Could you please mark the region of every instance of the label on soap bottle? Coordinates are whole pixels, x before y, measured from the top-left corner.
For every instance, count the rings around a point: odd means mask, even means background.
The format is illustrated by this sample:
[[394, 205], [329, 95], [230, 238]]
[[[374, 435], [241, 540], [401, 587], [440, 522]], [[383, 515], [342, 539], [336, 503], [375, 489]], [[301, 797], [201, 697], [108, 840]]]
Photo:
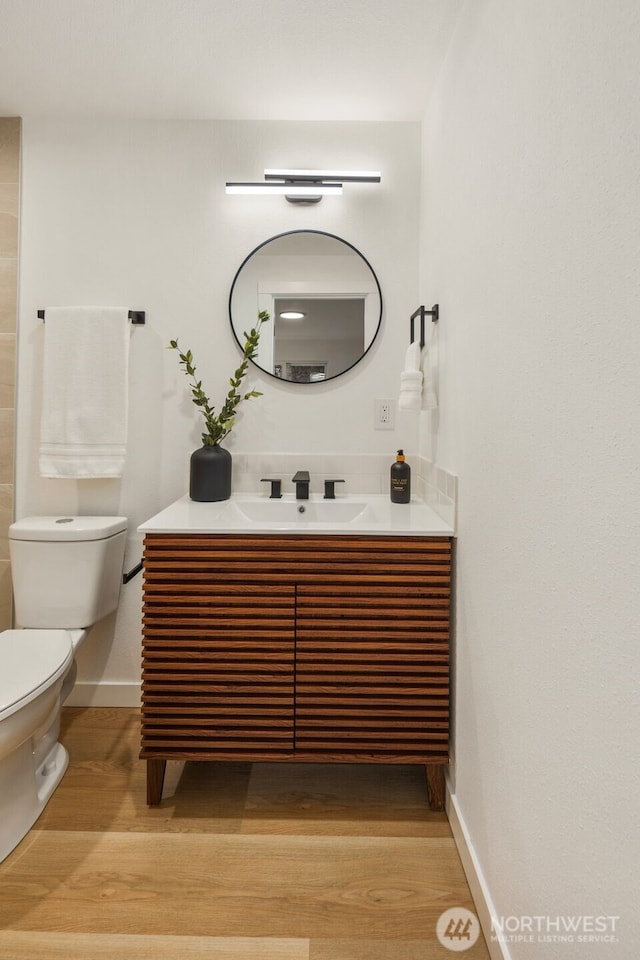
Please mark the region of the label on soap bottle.
[[406, 493], [409, 482], [407, 477], [403, 478], [391, 478], [391, 490], [398, 493], [402, 494]]

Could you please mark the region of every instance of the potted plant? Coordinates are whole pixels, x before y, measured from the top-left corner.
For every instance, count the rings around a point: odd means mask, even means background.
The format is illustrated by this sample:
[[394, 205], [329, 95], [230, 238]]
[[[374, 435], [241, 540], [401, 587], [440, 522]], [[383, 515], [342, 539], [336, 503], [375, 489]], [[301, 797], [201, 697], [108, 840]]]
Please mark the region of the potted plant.
[[240, 388], [248, 370], [249, 361], [256, 357], [262, 325], [270, 319], [267, 311], [259, 311], [257, 325], [244, 335], [243, 360], [229, 381], [230, 388], [221, 409], [217, 413], [203, 389], [201, 380], [197, 378], [196, 368], [191, 350], [182, 352], [177, 339], [170, 341], [168, 349], [178, 350], [180, 364], [191, 381], [192, 401], [204, 416], [205, 428], [202, 434], [202, 447], [192, 454], [190, 464], [190, 498], [197, 501], [217, 501], [227, 499], [231, 496], [231, 478], [232, 460], [230, 452], [220, 446], [221, 441], [230, 433], [235, 421], [236, 410], [241, 401], [261, 396], [261, 392], [253, 390], [242, 393]]

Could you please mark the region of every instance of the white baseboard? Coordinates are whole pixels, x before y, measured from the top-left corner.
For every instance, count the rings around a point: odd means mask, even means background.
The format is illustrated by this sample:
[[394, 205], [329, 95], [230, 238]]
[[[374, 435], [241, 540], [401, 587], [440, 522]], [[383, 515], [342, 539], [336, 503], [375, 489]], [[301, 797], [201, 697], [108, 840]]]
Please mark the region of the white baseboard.
[[109, 682], [95, 683], [78, 681], [76, 682], [64, 704], [65, 706], [104, 707], [139, 707], [141, 702], [141, 683], [113, 683]]
[[497, 940], [492, 940], [492, 918], [497, 916], [490, 892], [478, 860], [463, 817], [458, 805], [455, 792], [453, 792], [451, 781], [447, 771], [446, 778], [445, 806], [452, 832], [475, 905], [478, 918], [482, 928], [491, 960], [513, 960], [506, 944]]

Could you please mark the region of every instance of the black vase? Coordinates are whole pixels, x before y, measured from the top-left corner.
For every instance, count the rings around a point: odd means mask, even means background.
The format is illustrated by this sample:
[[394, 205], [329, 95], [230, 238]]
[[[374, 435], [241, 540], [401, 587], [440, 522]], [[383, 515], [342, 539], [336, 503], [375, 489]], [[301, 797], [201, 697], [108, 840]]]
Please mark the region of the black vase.
[[219, 501], [229, 499], [231, 495], [232, 458], [230, 452], [216, 444], [203, 446], [192, 454], [190, 461], [190, 485], [189, 492], [190, 498], [196, 501]]

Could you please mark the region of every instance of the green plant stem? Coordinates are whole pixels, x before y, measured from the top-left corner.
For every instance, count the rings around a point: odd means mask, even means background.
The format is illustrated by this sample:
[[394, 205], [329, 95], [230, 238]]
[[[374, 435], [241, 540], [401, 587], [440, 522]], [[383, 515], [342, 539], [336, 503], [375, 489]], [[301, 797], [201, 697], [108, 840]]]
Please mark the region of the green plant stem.
[[197, 378], [196, 368], [191, 350], [182, 353], [177, 339], [170, 341], [168, 348], [179, 352], [179, 362], [187, 376], [191, 378], [191, 391], [193, 403], [200, 409], [205, 421], [205, 430], [202, 434], [203, 445], [215, 445], [220, 443], [230, 432], [234, 424], [236, 410], [241, 401], [261, 396], [261, 392], [253, 390], [241, 394], [240, 388], [248, 370], [249, 361], [254, 359], [257, 353], [262, 324], [270, 320], [268, 312], [261, 310], [258, 314], [258, 324], [248, 332], [244, 332], [243, 360], [229, 381], [230, 388], [220, 411], [217, 415], [202, 387], [202, 381]]

